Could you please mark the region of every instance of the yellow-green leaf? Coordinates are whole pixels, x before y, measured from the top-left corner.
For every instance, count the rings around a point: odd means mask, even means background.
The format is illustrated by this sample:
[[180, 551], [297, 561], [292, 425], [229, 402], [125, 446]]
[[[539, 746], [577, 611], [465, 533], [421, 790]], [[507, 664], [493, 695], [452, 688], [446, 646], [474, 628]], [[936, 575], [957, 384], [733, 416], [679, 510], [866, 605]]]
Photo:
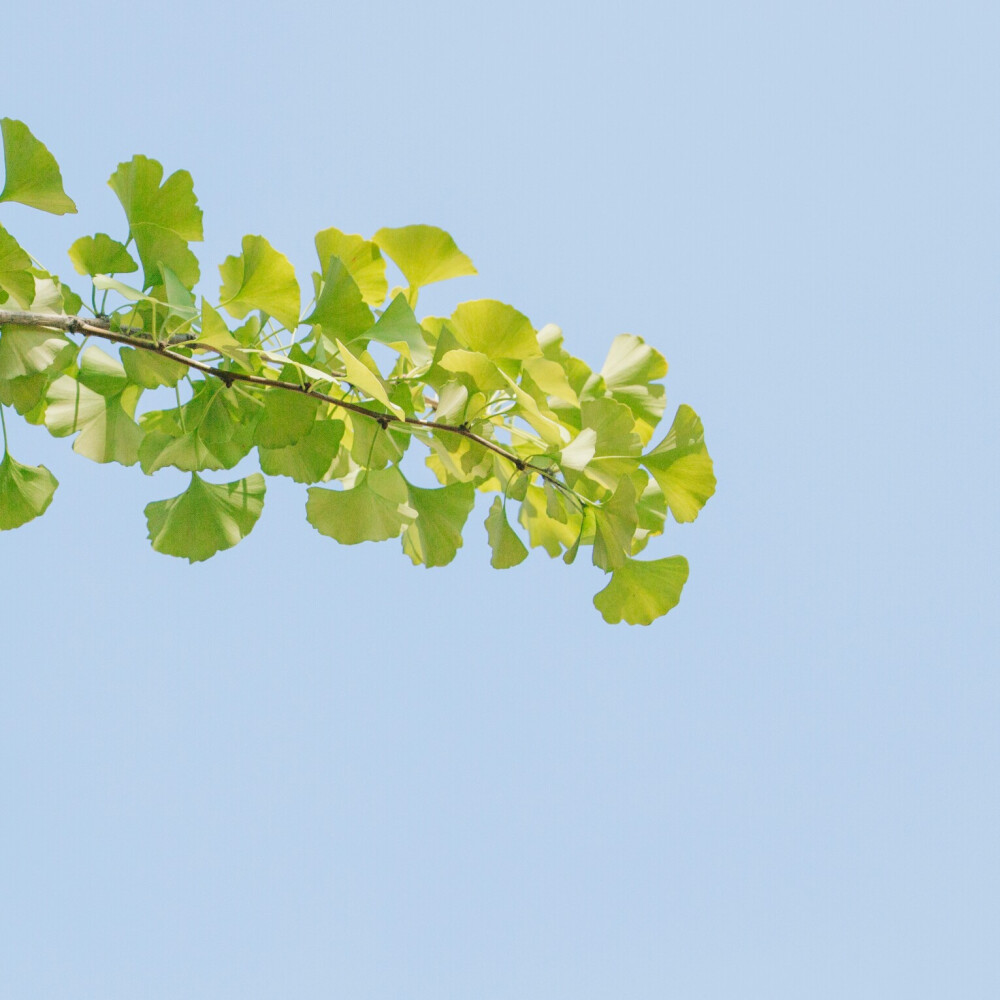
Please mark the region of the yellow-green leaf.
[[0, 122], [4, 147], [5, 171], [5, 184], [0, 196], [0, 202], [7, 201], [18, 202], [54, 214], [60, 215], [77, 211], [75, 204], [65, 193], [58, 164], [47, 148], [35, 137], [24, 123], [10, 118], [2, 118]]

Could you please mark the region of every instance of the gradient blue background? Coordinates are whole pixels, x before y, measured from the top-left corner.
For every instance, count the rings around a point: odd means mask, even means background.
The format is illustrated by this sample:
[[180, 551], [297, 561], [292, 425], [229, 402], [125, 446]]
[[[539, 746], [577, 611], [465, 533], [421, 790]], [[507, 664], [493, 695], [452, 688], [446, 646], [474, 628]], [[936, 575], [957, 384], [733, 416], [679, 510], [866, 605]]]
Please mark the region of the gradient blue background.
[[997, 511], [1000, 12], [989, 3], [787, 2], [642, 5], [179, 3], [12, 6], [4, 15], [2, 113], [25, 120], [56, 154], [81, 215], [57, 219], [5, 204], [1, 219], [48, 266], [72, 273], [64, 249], [79, 235], [122, 226], [106, 177], [135, 151], [192, 171], [206, 221], [205, 288], [245, 233], [262, 233], [307, 273], [314, 231], [431, 222], [451, 230], [481, 272], [426, 293], [427, 312], [483, 295], [513, 302], [538, 324], [559, 322], [572, 349], [597, 365], [615, 333], [641, 333], [669, 357], [668, 398], [702, 413], [721, 486], [695, 525], [673, 528], [655, 552], [688, 554], [693, 570], [680, 607], [649, 629], [606, 626], [589, 603], [602, 575], [535, 556], [511, 572], [492, 572], [478, 510], [457, 563], [439, 572], [413, 568], [393, 543], [340, 548], [306, 525], [302, 488], [272, 480], [262, 521], [241, 546], [197, 567], [150, 551], [142, 506], [180, 491], [184, 477], [92, 465], [23, 422], [10, 427], [15, 457], [49, 465], [62, 484], [46, 517], [0, 540], [0, 994], [13, 1000], [277, 1000], [283, 998], [558, 1000], [693, 998], [980, 998], [1000, 996], [1000, 865]]

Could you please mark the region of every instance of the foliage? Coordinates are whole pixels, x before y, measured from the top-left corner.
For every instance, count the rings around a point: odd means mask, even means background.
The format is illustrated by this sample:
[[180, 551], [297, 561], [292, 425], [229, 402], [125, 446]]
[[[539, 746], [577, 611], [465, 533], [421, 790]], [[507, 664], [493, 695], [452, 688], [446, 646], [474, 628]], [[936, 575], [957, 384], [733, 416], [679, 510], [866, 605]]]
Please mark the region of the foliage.
[[[495, 494], [484, 522], [495, 568], [516, 567], [533, 547], [571, 563], [589, 546], [594, 564], [612, 577], [593, 602], [608, 622], [649, 623], [676, 605], [689, 571], [685, 558], [636, 559], [667, 521], [691, 522], [716, 488], [701, 422], [692, 409], [681, 406], [664, 438], [650, 447], [665, 408], [665, 358], [636, 335], [618, 335], [597, 372], [567, 351], [558, 327], [535, 329], [526, 315], [493, 299], [464, 302], [446, 319], [414, 315], [422, 286], [476, 272], [450, 235], [428, 224], [379, 229], [370, 240], [329, 227], [316, 235], [317, 266], [304, 292], [290, 261], [261, 235], [249, 235], [220, 266], [221, 286], [214, 301], [197, 291], [202, 269], [189, 244], [202, 240], [202, 213], [186, 170], [166, 176], [159, 162], [137, 155], [108, 180], [126, 215], [118, 239], [104, 233], [82, 236], [68, 248], [74, 271], [89, 278], [88, 303], [42, 266], [0, 225], [0, 418], [7, 407], [56, 436], [74, 436], [73, 450], [94, 461], [137, 465], [149, 476], [168, 466], [192, 475], [184, 493], [146, 506], [149, 537], [155, 550], [197, 562], [236, 544], [251, 531], [263, 510], [266, 482], [260, 472], [215, 484], [200, 475], [230, 470], [256, 451], [262, 473], [307, 484], [306, 518], [317, 531], [344, 544], [399, 538], [412, 563], [443, 567], [455, 557], [478, 493]], [[6, 178], [0, 198], [56, 214], [75, 212], [53, 155], [20, 121], [1, 120]], [[46, 511], [58, 484], [47, 468], [22, 465], [8, 454], [6, 424], [0, 469], [0, 529], [16, 528]], [[432, 489], [411, 482], [420, 454], [439, 485]], [[406, 285], [390, 290], [387, 263], [392, 261]]]

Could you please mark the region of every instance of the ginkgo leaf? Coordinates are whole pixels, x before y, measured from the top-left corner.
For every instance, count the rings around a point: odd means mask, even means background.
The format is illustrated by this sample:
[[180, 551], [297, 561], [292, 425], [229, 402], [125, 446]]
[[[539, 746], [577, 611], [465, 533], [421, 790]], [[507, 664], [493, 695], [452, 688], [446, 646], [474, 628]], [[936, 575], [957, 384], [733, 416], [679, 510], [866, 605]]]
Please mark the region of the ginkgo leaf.
[[397, 467], [370, 471], [352, 488], [343, 491], [314, 486], [308, 490], [307, 519], [319, 532], [345, 544], [356, 544], [366, 541], [381, 541], [398, 536], [405, 525], [416, 516], [416, 512], [408, 503], [407, 483]]
[[662, 442], [641, 460], [662, 489], [671, 513], [678, 522], [692, 522], [715, 490], [716, 482], [712, 461], [705, 446], [702, 422], [693, 409], [683, 404], [678, 409], [669, 432]]
[[138, 459], [138, 451], [143, 435], [133, 416], [141, 388], [126, 385], [122, 392], [109, 396], [96, 391], [67, 376], [60, 376], [49, 386], [44, 423], [51, 433], [59, 438], [80, 431], [73, 444], [73, 450], [98, 463], [116, 462], [127, 466], [135, 464]]
[[433, 353], [426, 341], [425, 331], [417, 320], [404, 295], [400, 293], [396, 295], [373, 327], [367, 331], [368, 338], [395, 348], [405, 347], [414, 363], [421, 364], [431, 360]]
[[535, 331], [527, 317], [511, 306], [498, 301], [484, 299], [465, 302], [458, 306], [451, 318], [451, 324], [460, 343], [471, 350], [480, 352], [491, 359], [524, 359], [542, 356]]
[[666, 405], [665, 387], [654, 382], [667, 374], [667, 362], [660, 353], [648, 345], [642, 338], [629, 334], [623, 334], [615, 338], [600, 372], [603, 385], [613, 398], [630, 409], [636, 422], [635, 430], [643, 444], [647, 444], [662, 416]]
[[359, 358], [355, 357], [341, 341], [337, 340], [336, 344], [344, 365], [346, 380], [362, 392], [379, 402], [400, 419], [406, 415], [400, 406], [390, 400], [384, 383], [380, 376], [373, 372]]
[[189, 289], [195, 287], [200, 275], [197, 259], [188, 247], [188, 241], [199, 241], [203, 239], [202, 212], [198, 207], [191, 176], [186, 170], [175, 171], [161, 186], [163, 167], [158, 161], [137, 154], [131, 161], [121, 163], [108, 182], [123, 206], [144, 272], [144, 287], [149, 288], [163, 283], [159, 266], [161, 262], [172, 270]]
[[315, 243], [322, 273], [326, 273], [331, 256], [339, 258], [357, 285], [365, 302], [371, 306], [380, 307], [385, 300], [388, 290], [385, 272], [385, 261], [377, 244], [358, 235], [348, 234], [331, 227], [316, 234]]
[[553, 558], [562, 554], [564, 550], [572, 547], [579, 536], [580, 524], [580, 515], [569, 518], [563, 510], [563, 520], [551, 516], [545, 489], [534, 485], [529, 485], [519, 513], [519, 520], [528, 532], [529, 544], [532, 548], [541, 547]]
[[507, 381], [493, 362], [484, 353], [468, 350], [452, 350], [444, 353], [436, 362], [437, 366], [450, 372], [467, 376], [465, 386], [489, 392], [501, 389], [507, 385]]
[[46, 372], [60, 371], [71, 364], [76, 357], [77, 345], [59, 332], [27, 327], [6, 326], [0, 332], [0, 379], [10, 379]]
[[413, 290], [443, 280], [477, 273], [470, 259], [459, 249], [450, 235], [437, 227], [426, 225], [411, 225], [406, 227], [381, 229], [374, 235], [374, 240], [380, 247], [397, 265]]
[[301, 483], [315, 483], [323, 480], [333, 464], [338, 452], [346, 426], [341, 420], [328, 419], [315, 421], [311, 430], [293, 445], [278, 449], [258, 448], [262, 471], [269, 475], [283, 475]]
[[614, 338], [600, 372], [607, 387], [611, 389], [623, 386], [645, 385], [666, 375], [669, 366], [662, 354], [651, 347], [640, 337], [629, 334], [623, 334]]
[[497, 569], [509, 568], [517, 565], [527, 558], [528, 551], [519, 537], [511, 527], [506, 516], [501, 498], [497, 495], [494, 499], [485, 523], [489, 544], [492, 550], [491, 565]]
[[676, 606], [689, 573], [687, 560], [680, 555], [652, 561], [627, 560], [612, 573], [612, 578], [608, 585], [594, 597], [593, 603], [610, 625], [624, 621], [630, 624], [647, 625]]
[[6, 301], [11, 294], [22, 308], [26, 308], [32, 303], [35, 291], [35, 280], [30, 270], [31, 258], [8, 232], [0, 225], [0, 303]]
[[187, 559], [192, 562], [205, 560], [221, 550], [231, 548], [251, 532], [262, 512], [266, 487], [264, 477], [257, 473], [231, 483], [212, 485], [193, 472], [190, 485], [184, 492], [174, 498], [149, 503], [145, 508], [149, 537], [156, 551]]
[[403, 550], [415, 564], [423, 564], [428, 567], [443, 566], [451, 562], [462, 545], [462, 531], [475, 502], [475, 491], [470, 485], [459, 483], [437, 489], [422, 489], [409, 484], [408, 500], [410, 505], [416, 512], [416, 519], [407, 525], [402, 538]]
[[264, 403], [260, 419], [254, 430], [254, 443], [264, 448], [279, 449], [293, 445], [308, 434], [314, 425], [320, 401], [305, 394], [270, 388], [264, 395]]
[[230, 330], [217, 310], [202, 297], [202, 324], [197, 336], [197, 340], [190, 345], [211, 349], [226, 357], [239, 361], [245, 368], [247, 364], [247, 353], [244, 349], [245, 345]]
[[243, 237], [241, 256], [229, 256], [219, 268], [223, 281], [220, 291], [221, 306], [237, 319], [243, 319], [251, 309], [259, 309], [277, 319], [286, 329], [293, 331], [298, 326], [300, 307], [300, 291], [293, 266], [285, 256], [273, 248], [263, 236], [248, 235]]
[[184, 365], [153, 351], [123, 347], [121, 351], [121, 360], [129, 381], [150, 389], [161, 387], [174, 387], [187, 373], [189, 369]]
[[6, 452], [0, 464], [0, 531], [19, 527], [44, 513], [51, 501], [58, 482], [45, 466], [34, 467], [21, 464]]
[[128, 252], [124, 245], [103, 233], [99, 233], [94, 236], [84, 236], [75, 241], [69, 249], [68, 253], [76, 271], [82, 275], [89, 275], [121, 273], [130, 273], [138, 270], [138, 264]]
[[344, 263], [337, 256], [331, 256], [327, 263], [320, 292], [313, 310], [302, 322], [319, 325], [328, 336], [349, 342], [372, 328], [375, 319], [362, 297], [362, 292]]
[[604, 504], [593, 508], [595, 520], [595, 534], [593, 548], [593, 563], [606, 570], [612, 570], [622, 566], [631, 550], [631, 542], [637, 526], [636, 501], [635, 487], [629, 477], [623, 475], [613, 496]]
[[226, 387], [222, 382], [203, 382], [196, 383], [193, 397], [179, 408], [144, 413], [140, 421], [144, 435], [138, 454], [140, 465], [147, 475], [168, 465], [186, 471], [230, 469], [251, 451], [253, 444], [254, 429], [261, 408], [257, 401]]
[[57, 215], [77, 212], [75, 204], [65, 193], [59, 167], [55, 159], [43, 143], [37, 139], [23, 122], [4, 117], [0, 122], [4, 148], [5, 170], [5, 184], [0, 196], [0, 202], [9, 201], [16, 202]]
[[[12, 379], [6, 379], [0, 378], [0, 404], [11, 406], [21, 415], [26, 415], [44, 401], [45, 394], [49, 383], [49, 378], [44, 372], [32, 375], [16, 377]], [[30, 422], [40, 422], [34, 420]]]

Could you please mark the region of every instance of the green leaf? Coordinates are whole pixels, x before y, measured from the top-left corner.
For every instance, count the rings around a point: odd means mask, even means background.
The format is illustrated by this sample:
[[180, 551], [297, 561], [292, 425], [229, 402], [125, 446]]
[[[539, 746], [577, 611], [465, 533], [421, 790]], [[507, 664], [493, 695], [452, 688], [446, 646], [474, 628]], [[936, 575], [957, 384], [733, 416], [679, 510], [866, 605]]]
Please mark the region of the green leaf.
[[138, 264], [128, 252], [124, 245], [103, 233], [99, 233], [94, 236], [84, 236], [75, 241], [69, 249], [68, 253], [77, 272], [82, 275], [90, 275], [134, 272], [138, 270]]
[[629, 334], [622, 334], [614, 338], [605, 360], [600, 373], [609, 389], [625, 386], [645, 385], [666, 375], [668, 368], [665, 358], [657, 351], [646, 344], [642, 338]]
[[686, 405], [680, 405], [669, 432], [662, 442], [641, 460], [662, 490], [671, 513], [678, 522], [692, 522], [715, 490], [716, 484], [712, 461], [705, 446], [702, 422], [693, 409]]
[[142, 428], [145, 434], [138, 455], [142, 469], [148, 475], [163, 467], [172, 466], [185, 471], [217, 470], [231, 468], [252, 450], [254, 428], [261, 408], [255, 401], [215, 380], [196, 381], [192, 398], [180, 408], [145, 413], [142, 417]]
[[632, 412], [636, 422], [636, 431], [643, 444], [647, 444], [663, 414], [666, 402], [665, 388], [660, 384], [650, 384], [666, 375], [668, 367], [665, 358], [639, 337], [624, 333], [614, 339], [600, 373], [604, 385], [613, 398], [627, 406]]
[[29, 255], [22, 249], [13, 236], [0, 225], [0, 303], [5, 302], [11, 294], [22, 308], [28, 308], [33, 301], [35, 289], [34, 277], [29, 270], [32, 262]]
[[426, 341], [425, 332], [417, 320], [404, 295], [400, 293], [395, 296], [375, 325], [367, 333], [369, 338], [398, 350], [404, 347], [415, 364], [423, 364], [431, 360], [433, 352]]
[[614, 494], [605, 504], [593, 508], [596, 522], [596, 529], [593, 548], [593, 563], [606, 570], [616, 569], [625, 563], [631, 548], [631, 543], [637, 527], [636, 495], [635, 488], [630, 478], [623, 476]]
[[362, 392], [381, 403], [388, 410], [396, 416], [400, 418], [404, 417], [404, 412], [400, 406], [389, 399], [386, 387], [381, 377], [364, 364], [362, 360], [354, 356], [341, 341], [337, 340], [336, 344], [345, 368], [346, 380]]
[[389, 289], [385, 274], [385, 262], [378, 245], [358, 235], [346, 234], [332, 227], [316, 234], [315, 244], [322, 272], [326, 274], [331, 257], [339, 258], [360, 290], [364, 300], [369, 306], [380, 307], [385, 299]]
[[259, 309], [275, 318], [290, 332], [298, 326], [300, 309], [300, 291], [293, 267], [287, 258], [275, 249], [261, 236], [246, 235], [242, 241], [242, 252], [239, 257], [229, 256], [219, 268], [223, 281], [220, 291], [220, 305], [236, 318], [241, 319], [252, 309]]
[[352, 489], [336, 490], [315, 486], [308, 490], [307, 520], [318, 531], [344, 544], [356, 544], [366, 541], [381, 541], [398, 536], [408, 522], [417, 516], [417, 512], [409, 505], [407, 483], [397, 467], [367, 472]]
[[278, 449], [258, 448], [261, 468], [267, 475], [283, 475], [301, 483], [315, 483], [323, 480], [336, 459], [346, 426], [342, 421], [330, 418], [315, 421], [311, 430], [293, 445]]
[[273, 388], [265, 391], [263, 412], [254, 432], [254, 443], [263, 448], [282, 449], [295, 444], [312, 431], [320, 401], [304, 394]]
[[[137, 461], [142, 432], [133, 419], [135, 408], [141, 389], [125, 382], [123, 391], [108, 395], [93, 389], [68, 376], [61, 376], [50, 385], [47, 395], [48, 406], [45, 413], [45, 425], [53, 435], [59, 437], [80, 432], [73, 445], [73, 450], [98, 463], [118, 462], [129, 467]], [[111, 385], [98, 374], [93, 378], [101, 388], [107, 390]]]
[[6, 452], [0, 464], [0, 531], [19, 527], [44, 513], [51, 501], [58, 482], [45, 466], [32, 467], [18, 463]]
[[652, 561], [628, 560], [613, 572], [610, 583], [594, 597], [594, 604], [608, 623], [615, 624], [623, 620], [629, 624], [647, 625], [677, 605], [689, 572], [687, 560], [680, 555]]
[[150, 541], [156, 551], [187, 559], [192, 562], [205, 560], [221, 550], [231, 548], [250, 533], [262, 513], [266, 486], [263, 476], [257, 473], [231, 483], [217, 485], [205, 482], [194, 472], [188, 489], [176, 497], [148, 504], [145, 509]]
[[77, 345], [62, 334], [54, 331], [24, 327], [7, 326], [0, 331], [0, 379], [12, 379], [24, 376], [60, 371], [72, 364], [76, 356]]
[[374, 241], [392, 258], [408, 281], [412, 290], [443, 280], [477, 273], [470, 259], [459, 250], [452, 237], [446, 232], [436, 227], [425, 225], [413, 225], [399, 228], [382, 228], [375, 234]]
[[489, 544], [492, 550], [491, 565], [497, 569], [509, 568], [518, 565], [527, 557], [528, 551], [519, 537], [511, 527], [506, 517], [501, 499], [498, 495], [494, 500], [485, 522]]
[[369, 308], [364, 303], [361, 291], [343, 262], [337, 256], [331, 256], [328, 261], [321, 288], [313, 311], [302, 322], [321, 326], [329, 337], [338, 337], [348, 343], [373, 327], [374, 319]]
[[466, 302], [458, 306], [451, 318], [452, 326], [459, 341], [471, 350], [479, 352], [491, 359], [524, 359], [542, 356], [535, 331], [527, 317], [511, 306], [498, 301], [485, 299]]
[[5, 169], [5, 184], [0, 196], [0, 202], [13, 201], [57, 215], [77, 212], [75, 204], [64, 192], [61, 174], [57, 162], [45, 145], [35, 138], [23, 122], [4, 117], [0, 122], [4, 147]]
[[462, 530], [475, 502], [475, 491], [470, 485], [458, 483], [438, 489], [422, 489], [409, 484], [409, 504], [417, 513], [416, 519], [406, 526], [402, 540], [403, 550], [415, 564], [423, 564], [428, 567], [443, 566], [451, 562], [463, 543]]
[[121, 360], [129, 381], [148, 389], [154, 389], [160, 387], [174, 387], [189, 371], [188, 367], [152, 351], [141, 349], [122, 347], [121, 352]]
[[16, 377], [12, 379], [0, 379], [0, 404], [13, 407], [19, 415], [26, 415], [44, 401], [45, 395], [49, 382], [48, 375], [42, 373], [33, 375]]
[[161, 185], [163, 166], [155, 160], [137, 154], [131, 161], [121, 163], [108, 182], [124, 209], [129, 225], [130, 235], [135, 242], [144, 273], [144, 288], [164, 283], [159, 266], [161, 262], [172, 270], [189, 290], [198, 282], [200, 274], [197, 260], [188, 247], [188, 241], [199, 241], [203, 239], [202, 212], [198, 207], [191, 176], [187, 171], [177, 170]]
[[549, 556], [554, 558], [562, 554], [564, 549], [571, 549], [579, 536], [581, 516], [576, 511], [571, 517], [564, 507], [555, 508], [560, 517], [552, 516], [553, 505], [549, 500], [545, 489], [534, 485], [529, 485], [519, 513], [519, 520], [528, 533], [529, 544], [532, 548], [543, 547]]
[[[228, 328], [224, 320], [203, 296], [202, 301], [202, 325], [197, 341], [189, 345], [202, 347], [213, 350], [226, 357], [236, 360], [246, 367], [248, 363], [244, 345]], [[251, 336], [250, 341], [256, 342], [259, 338]]]

